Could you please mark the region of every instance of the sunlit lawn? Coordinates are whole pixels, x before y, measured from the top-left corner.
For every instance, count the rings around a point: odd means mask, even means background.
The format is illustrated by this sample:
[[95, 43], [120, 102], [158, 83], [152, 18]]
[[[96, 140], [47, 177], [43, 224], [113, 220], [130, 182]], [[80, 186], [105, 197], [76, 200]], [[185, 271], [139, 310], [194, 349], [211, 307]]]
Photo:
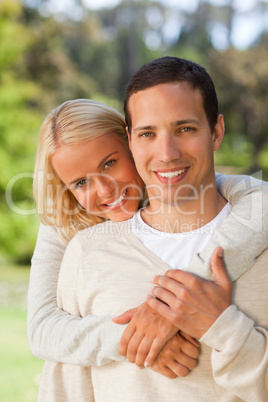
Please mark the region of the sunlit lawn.
[[0, 271], [0, 402], [32, 402], [36, 401], [37, 397], [38, 384], [43, 362], [32, 356], [28, 346], [26, 328], [26, 296], [29, 274], [29, 268], [8, 266], [1, 266]]

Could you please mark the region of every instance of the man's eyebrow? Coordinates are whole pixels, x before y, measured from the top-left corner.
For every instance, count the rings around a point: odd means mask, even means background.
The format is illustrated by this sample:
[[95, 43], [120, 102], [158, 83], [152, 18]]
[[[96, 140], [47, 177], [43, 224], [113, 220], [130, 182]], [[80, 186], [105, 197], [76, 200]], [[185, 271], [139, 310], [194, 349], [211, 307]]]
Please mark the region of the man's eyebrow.
[[187, 124], [196, 124], [200, 125], [200, 121], [195, 119], [186, 119], [184, 120], [179, 120], [173, 123], [172, 125], [175, 126], [179, 126]]
[[148, 125], [146, 126], [142, 126], [134, 128], [133, 130], [134, 134], [136, 132], [147, 130], [153, 130], [157, 127], [156, 126]]
[[[190, 124], [196, 124], [200, 125], [200, 124], [199, 120], [193, 119], [186, 119], [184, 120], [178, 120], [173, 123], [172, 122], [172, 126], [176, 127], [181, 125]], [[140, 126], [133, 129], [134, 134], [136, 132], [148, 130], [155, 130], [156, 128], [156, 126], [151, 125], [148, 125], [144, 126]]]
[[[110, 157], [115, 154], [119, 153], [119, 151], [116, 151], [112, 152], [104, 157], [100, 162], [97, 167], [98, 168], [100, 168], [103, 163]], [[81, 177], [74, 180], [67, 185], [70, 186], [84, 179], [85, 179], [86, 176], [82, 177]]]

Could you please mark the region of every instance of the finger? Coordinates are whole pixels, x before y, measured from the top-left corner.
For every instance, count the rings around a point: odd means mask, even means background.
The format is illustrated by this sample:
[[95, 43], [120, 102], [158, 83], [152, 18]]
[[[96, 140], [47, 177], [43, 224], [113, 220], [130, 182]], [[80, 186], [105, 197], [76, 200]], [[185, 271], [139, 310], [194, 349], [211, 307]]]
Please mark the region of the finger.
[[125, 324], [129, 322], [132, 318], [135, 313], [136, 313], [137, 309], [138, 308], [134, 308], [134, 309], [127, 310], [127, 311], [120, 315], [112, 319], [114, 323], [119, 324]]
[[[175, 361], [170, 362], [168, 366], [169, 369], [178, 377], [186, 377], [189, 373], [189, 368], [188, 368], [182, 364], [174, 360]], [[193, 366], [193, 364], [190, 365]], [[195, 367], [194, 365], [193, 369]]]
[[131, 322], [124, 331], [120, 341], [119, 348], [119, 352], [122, 356], [126, 356], [127, 354], [128, 346], [130, 341], [132, 337], [135, 332], [135, 326], [131, 325]]
[[174, 285], [181, 283], [183, 283], [179, 280], [182, 279], [183, 275], [181, 275], [181, 271], [175, 269], [166, 272], [165, 275], [158, 275], [153, 278], [152, 282], [157, 285], [168, 290], [173, 291]]
[[[126, 358], [127, 356], [128, 361], [132, 363], [135, 363], [138, 350], [139, 346], [142, 341], [144, 337], [144, 333], [140, 333], [136, 331], [130, 340], [128, 344]], [[145, 346], [145, 343], [144, 344]], [[148, 348], [149, 350], [149, 347]]]
[[146, 302], [150, 307], [161, 315], [163, 316], [176, 326], [176, 324], [171, 320], [174, 318], [171, 310], [169, 306], [161, 301], [150, 295], [147, 295]]
[[175, 373], [169, 368], [165, 366], [162, 366], [160, 367], [156, 364], [149, 368], [151, 369], [156, 372], [157, 372], [162, 375], [170, 379], [173, 379], [177, 378], [177, 374]]
[[179, 335], [180, 335], [189, 342], [190, 342], [194, 345], [199, 348], [200, 346], [199, 342], [196, 339], [182, 331], [179, 331]]
[[[192, 343], [185, 340], [184, 340], [181, 345], [181, 350], [185, 356], [186, 356], [192, 359], [196, 359], [199, 357], [200, 351], [198, 347], [192, 344]], [[191, 368], [191, 367], [186, 364], [187, 367]], [[181, 360], [180, 363], [183, 363]]]
[[144, 337], [140, 343], [138, 347], [138, 348], [135, 360], [135, 364], [139, 367], [146, 367], [149, 365], [145, 365], [145, 359], [148, 354], [149, 353], [152, 342], [152, 340], [148, 340], [148, 339]]
[[177, 269], [171, 269], [167, 271], [166, 271], [164, 275], [160, 275], [155, 277], [154, 280], [154, 284], [156, 280], [157, 281], [161, 280], [163, 278], [168, 278], [173, 279], [173, 280], [182, 284], [187, 284], [189, 280], [193, 275], [191, 273]]
[[177, 296], [182, 289], [192, 288], [193, 289], [198, 290], [200, 286], [200, 283], [204, 281], [194, 275], [187, 272], [182, 271], [173, 269], [166, 272], [165, 275], [156, 276], [153, 280], [154, 285], [155, 283], [160, 288], [165, 289]]
[[[155, 298], [169, 306], [174, 306], [176, 302], [176, 306], [179, 302], [181, 302], [182, 298], [186, 299], [188, 290], [184, 288], [183, 285], [177, 284], [175, 284], [173, 288], [173, 292], [164, 288], [157, 286], [152, 289], [152, 293]], [[170, 278], [166, 280], [170, 281]]]
[[147, 355], [144, 364], [145, 368], [146, 367], [152, 366], [155, 361], [155, 360], [162, 349], [165, 345], [166, 342], [162, 339], [160, 338], [155, 338], [152, 343], [148, 354]]
[[182, 364], [175, 361], [169, 368], [178, 376], [182, 377], [186, 377], [189, 374], [190, 370], [194, 369], [196, 367], [197, 363], [197, 362], [195, 359], [191, 359], [191, 362], [190, 360], [186, 361], [185, 365]]
[[215, 283], [219, 284], [221, 287], [225, 288], [229, 288], [231, 284], [231, 281], [228, 275], [225, 265], [223, 257], [223, 251], [221, 247], [217, 247], [214, 251], [211, 258], [211, 269], [214, 275]]

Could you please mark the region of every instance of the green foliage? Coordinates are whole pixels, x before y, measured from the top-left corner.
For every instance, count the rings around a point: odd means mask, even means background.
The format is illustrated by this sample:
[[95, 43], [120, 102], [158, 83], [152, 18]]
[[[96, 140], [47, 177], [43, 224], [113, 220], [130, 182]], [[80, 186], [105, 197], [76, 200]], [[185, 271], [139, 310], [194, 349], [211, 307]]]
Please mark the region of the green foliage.
[[0, 363], [0, 400], [3, 402], [15, 402], [20, 401], [29, 402], [33, 402], [37, 400], [38, 385], [43, 362], [33, 357], [28, 346], [26, 331], [26, 313], [19, 311], [6, 311], [0, 307], [0, 327], [6, 329], [1, 331], [0, 336], [0, 352], [1, 356]]
[[[104, 9], [94, 12], [83, 8], [82, 1], [72, 1], [82, 9], [82, 18], [78, 21], [63, 14], [56, 16], [41, 14], [38, 7], [47, 5], [47, 0], [32, 0], [33, 7], [26, 6], [22, 0], [0, 0], [0, 216], [0, 257], [22, 263], [30, 260], [37, 232], [38, 218], [33, 214], [35, 205], [33, 201], [31, 183], [34, 166], [36, 144], [39, 128], [45, 115], [53, 108], [67, 99], [82, 98], [94, 98], [110, 105], [122, 112], [122, 101], [128, 80], [140, 65], [161, 56], [172, 55], [190, 59], [205, 66], [211, 74], [215, 82], [226, 124], [226, 135], [221, 151], [216, 153], [216, 163], [226, 165], [233, 165], [245, 172], [261, 169], [268, 173], [267, 134], [268, 130], [267, 99], [268, 76], [267, 69], [267, 33], [263, 32], [256, 45], [243, 52], [233, 49], [230, 45], [233, 11], [231, 6], [213, 6], [207, 1], [199, 1], [195, 14], [179, 10], [179, 4], [171, 10], [161, 2], [150, 0], [122, 0], [118, 6], [112, 9]], [[229, 48], [222, 52], [215, 50], [210, 28], [219, 23], [224, 25], [229, 39]], [[166, 39], [165, 32], [174, 18], [181, 23], [179, 29], [171, 41]]]
[[233, 48], [221, 53], [214, 51], [210, 53], [210, 65], [218, 90], [221, 111], [225, 116], [227, 131], [227, 136], [233, 137], [233, 152], [239, 158], [240, 151], [236, 145], [241, 137], [244, 143], [250, 143], [250, 152], [248, 154], [246, 166], [248, 172], [253, 172], [262, 169], [266, 169], [263, 163], [264, 159], [259, 157], [264, 147], [268, 145], [268, 118], [267, 114], [268, 94], [266, 89], [268, 86], [268, 73], [267, 66], [268, 52], [267, 47], [260, 44], [259, 45], [241, 53]]
[[1, 263], [0, 266], [0, 325], [1, 329], [0, 334], [0, 374], [0, 398], [1, 402], [15, 402], [19, 401], [28, 402], [33, 402], [37, 400], [38, 385], [43, 362], [32, 355], [29, 348], [27, 339], [26, 318], [26, 307], [27, 291], [29, 276], [29, 266], [14, 266]]
[[[0, 133], [0, 167], [1, 171], [0, 184], [0, 199], [1, 205], [0, 220], [1, 224], [0, 239], [0, 251], [3, 256], [8, 256], [18, 260], [28, 259], [32, 251], [33, 243], [33, 232], [26, 228], [30, 222], [12, 211], [5, 202], [7, 184], [19, 174], [32, 172], [33, 168], [37, 134], [42, 116], [41, 112], [34, 105], [39, 95], [40, 90], [37, 84], [20, 73], [23, 65], [25, 55], [31, 44], [31, 36], [29, 30], [20, 20], [22, 9], [21, 3], [14, 1], [2, 1], [0, 5], [0, 83]], [[27, 200], [31, 191], [28, 182], [25, 186], [22, 179], [19, 186], [12, 186], [12, 203], [23, 202], [28, 209], [32, 201]]]

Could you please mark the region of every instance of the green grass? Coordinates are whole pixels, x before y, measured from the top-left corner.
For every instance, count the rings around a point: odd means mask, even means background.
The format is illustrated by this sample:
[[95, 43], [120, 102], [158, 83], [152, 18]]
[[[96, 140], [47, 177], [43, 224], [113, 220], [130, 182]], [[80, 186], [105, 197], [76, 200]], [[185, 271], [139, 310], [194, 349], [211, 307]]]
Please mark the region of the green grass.
[[26, 297], [29, 274], [29, 269], [24, 267], [2, 266], [0, 270], [0, 368], [0, 402], [35, 402], [37, 398], [38, 385], [43, 362], [32, 355], [28, 345], [26, 329]]

